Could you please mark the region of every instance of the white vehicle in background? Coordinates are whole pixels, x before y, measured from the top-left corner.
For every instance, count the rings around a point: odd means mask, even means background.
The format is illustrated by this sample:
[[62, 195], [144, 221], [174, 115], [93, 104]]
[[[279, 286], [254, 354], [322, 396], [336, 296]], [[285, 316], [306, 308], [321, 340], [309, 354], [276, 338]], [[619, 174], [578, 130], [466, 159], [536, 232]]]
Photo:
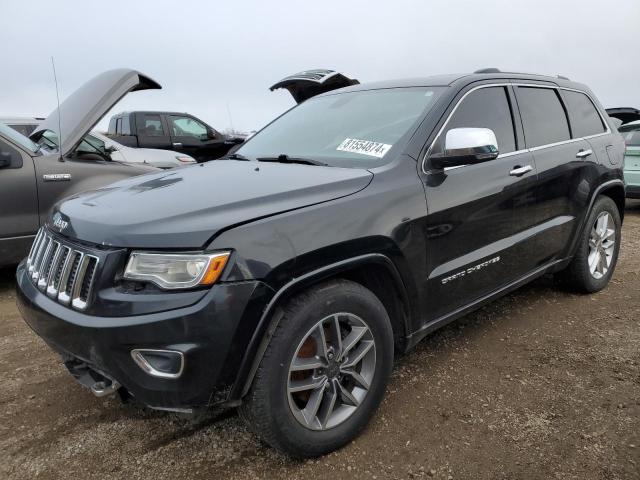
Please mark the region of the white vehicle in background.
[[166, 169], [198, 163], [194, 158], [186, 154], [169, 150], [142, 148], [132, 148], [121, 144], [99, 132], [93, 131], [85, 137], [85, 141], [94, 142], [99, 142], [93, 146], [99, 146], [100, 143], [104, 144], [103, 148], [109, 152], [112, 159], [123, 163], [138, 164], [142, 163], [156, 167]]
[[[197, 163], [194, 158], [186, 154], [174, 151], [157, 149], [137, 148], [133, 148], [125, 146], [98, 132], [94, 131], [85, 136], [84, 141], [91, 147], [101, 152], [107, 151], [112, 160], [124, 163], [133, 164], [145, 164], [159, 168], [166, 169]], [[34, 117], [0, 117], [0, 122], [5, 124], [17, 131], [28, 137], [35, 129], [44, 118]]]
[[26, 137], [29, 137], [33, 131], [34, 131], [38, 124], [45, 120], [45, 117], [28, 117], [0, 117], [0, 122], [5, 124], [17, 131]]

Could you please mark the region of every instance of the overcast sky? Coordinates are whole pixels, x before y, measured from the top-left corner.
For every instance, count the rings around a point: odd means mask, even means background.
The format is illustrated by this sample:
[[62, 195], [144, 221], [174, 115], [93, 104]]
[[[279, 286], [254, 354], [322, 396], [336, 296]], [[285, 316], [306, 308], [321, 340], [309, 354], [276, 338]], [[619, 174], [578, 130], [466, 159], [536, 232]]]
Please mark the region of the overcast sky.
[[131, 93], [113, 111], [140, 109], [188, 111], [217, 128], [256, 129], [294, 104], [287, 91], [269, 92], [268, 87], [284, 76], [309, 68], [334, 68], [363, 82], [396, 78], [425, 76], [441, 73], [467, 72], [484, 67], [567, 76], [589, 85], [605, 106], [640, 106], [640, 65], [636, 51], [640, 13], [640, 0], [555, 0], [411, 1], [407, 0], [327, 1], [155, 1], [108, 0], [100, 2], [82, 1], [0, 0], [0, 41], [3, 53], [0, 81], [0, 115], [46, 115], [55, 108], [55, 92], [49, 56], [55, 57], [62, 99], [95, 74], [115, 67], [131, 67], [146, 73], [164, 86], [162, 90]]

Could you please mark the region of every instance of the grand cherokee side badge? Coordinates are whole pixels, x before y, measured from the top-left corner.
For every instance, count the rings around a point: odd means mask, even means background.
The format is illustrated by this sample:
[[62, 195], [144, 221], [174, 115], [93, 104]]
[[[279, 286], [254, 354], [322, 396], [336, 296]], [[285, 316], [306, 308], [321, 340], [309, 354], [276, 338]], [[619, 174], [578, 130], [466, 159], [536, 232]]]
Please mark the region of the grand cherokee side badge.
[[441, 279], [441, 282], [443, 285], [460, 278], [478, 271], [492, 264], [498, 263], [501, 259], [499, 255], [495, 257], [490, 259], [483, 262], [470, 267], [464, 270], [462, 270], [453, 275]]
[[68, 225], [68, 222], [62, 219], [62, 215], [58, 212], [54, 214], [53, 219], [53, 226], [57, 227], [60, 231], [64, 230]]

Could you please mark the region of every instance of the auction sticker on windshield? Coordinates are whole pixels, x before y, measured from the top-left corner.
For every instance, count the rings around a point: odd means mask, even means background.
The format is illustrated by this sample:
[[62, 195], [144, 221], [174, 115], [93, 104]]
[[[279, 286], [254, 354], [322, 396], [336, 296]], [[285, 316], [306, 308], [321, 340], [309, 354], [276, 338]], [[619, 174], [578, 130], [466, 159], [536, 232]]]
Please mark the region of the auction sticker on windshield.
[[392, 146], [392, 145], [371, 141], [347, 138], [335, 150], [356, 153], [382, 158]]

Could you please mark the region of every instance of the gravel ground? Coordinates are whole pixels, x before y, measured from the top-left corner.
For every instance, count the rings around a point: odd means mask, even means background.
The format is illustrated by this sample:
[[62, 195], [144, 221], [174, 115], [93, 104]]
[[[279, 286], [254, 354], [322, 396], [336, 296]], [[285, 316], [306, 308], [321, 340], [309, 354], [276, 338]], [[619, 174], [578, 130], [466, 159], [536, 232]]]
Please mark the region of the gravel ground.
[[543, 278], [431, 335], [409, 354], [398, 360], [386, 398], [370, 426], [360, 438], [341, 450], [318, 460], [297, 462], [280, 455], [251, 436], [233, 412], [217, 418], [193, 418], [138, 409], [112, 400], [97, 399], [75, 383], [55, 356], [22, 322], [15, 306], [13, 272], [0, 272], [0, 478], [14, 479], [37, 478], [139, 478], [322, 479], [326, 478], [549, 479], [640, 479], [640, 203], [628, 204], [621, 256], [612, 282], [606, 290], [588, 297], [558, 291], [549, 278]]

